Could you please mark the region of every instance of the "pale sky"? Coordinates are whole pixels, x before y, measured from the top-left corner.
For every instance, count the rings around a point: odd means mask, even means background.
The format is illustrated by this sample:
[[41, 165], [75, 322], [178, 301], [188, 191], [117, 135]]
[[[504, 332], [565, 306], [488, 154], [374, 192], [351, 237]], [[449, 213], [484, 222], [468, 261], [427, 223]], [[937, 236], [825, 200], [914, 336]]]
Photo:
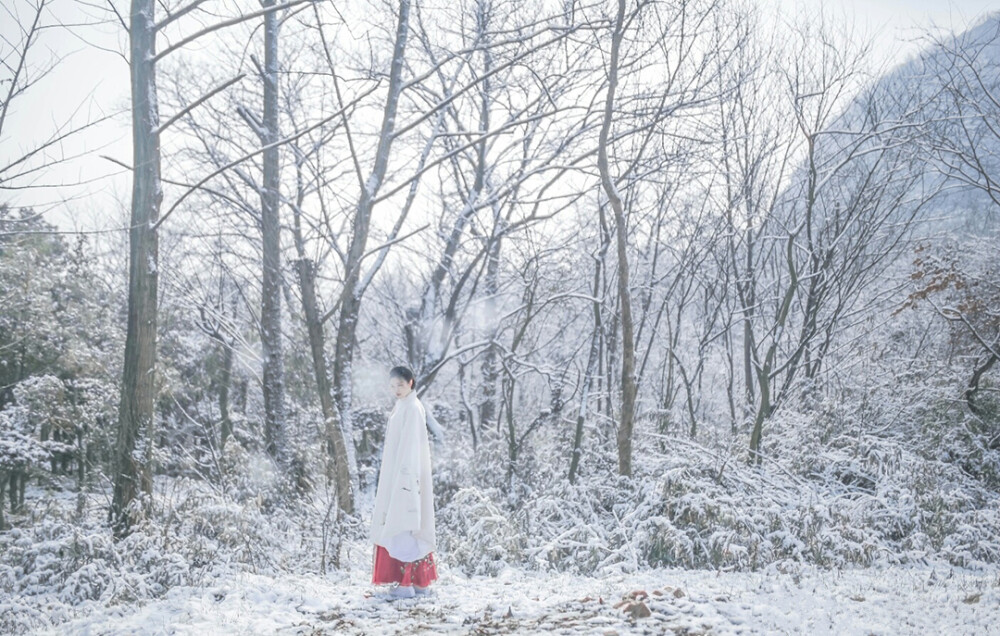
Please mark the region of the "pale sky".
[[[0, 145], [0, 166], [49, 136], [56, 126], [72, 121], [78, 124], [128, 107], [128, 67], [120, 54], [127, 44], [121, 29], [114, 24], [92, 25], [98, 13], [77, 0], [51, 0], [51, 12], [63, 22], [78, 25], [70, 29], [50, 30], [42, 36], [36, 64], [55, 54], [64, 57], [53, 73], [31, 89], [31, 93], [14, 102]], [[131, 146], [127, 128], [128, 116], [126, 112], [114, 123], [103, 124], [83, 133], [56, 151], [70, 155], [84, 155], [59, 169], [38, 175], [36, 184], [87, 184], [0, 192], [0, 201], [35, 206], [37, 210], [50, 210], [46, 218], [66, 229], [86, 227], [116, 228], [130, 197], [128, 173], [98, 155], [105, 154], [130, 164]], [[873, 35], [876, 53], [891, 64], [901, 63], [918, 50], [914, 40], [929, 26], [961, 32], [990, 12], [1000, 10], [1000, 0], [807, 0], [759, 0], [763, 6], [790, 15], [797, 11], [815, 12], [822, 7], [839, 20], [852, 21], [857, 32]], [[17, 39], [16, 23], [6, 11], [15, 11], [27, 20], [28, 0], [2, 0], [0, 11], [0, 35], [9, 41]], [[5, 43], [0, 48], [5, 57], [11, 50]], [[10, 76], [4, 71], [0, 73], [0, 81]]]
[[793, 14], [796, 10], [814, 12], [822, 7], [844, 20], [851, 21], [859, 31], [873, 36], [876, 53], [892, 64], [902, 63], [919, 49], [913, 40], [931, 28], [962, 32], [990, 13], [1000, 11], [1000, 0], [761, 0], [759, 4], [772, 6], [787, 14]]

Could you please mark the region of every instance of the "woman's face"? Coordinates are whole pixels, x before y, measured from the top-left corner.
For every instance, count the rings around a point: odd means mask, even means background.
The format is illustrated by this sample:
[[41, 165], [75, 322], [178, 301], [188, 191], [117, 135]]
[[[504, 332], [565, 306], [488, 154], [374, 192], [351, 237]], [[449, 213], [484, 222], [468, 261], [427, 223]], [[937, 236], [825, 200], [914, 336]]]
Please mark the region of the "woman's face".
[[403, 379], [398, 377], [390, 377], [390, 388], [397, 399], [405, 397], [410, 393], [412, 389], [409, 381]]

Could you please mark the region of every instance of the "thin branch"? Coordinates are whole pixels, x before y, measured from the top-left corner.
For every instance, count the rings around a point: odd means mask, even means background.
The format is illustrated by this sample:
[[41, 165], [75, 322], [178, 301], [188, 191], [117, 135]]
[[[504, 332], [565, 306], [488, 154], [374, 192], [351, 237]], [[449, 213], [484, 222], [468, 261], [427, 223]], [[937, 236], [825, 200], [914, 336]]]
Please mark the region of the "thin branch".
[[[425, 225], [405, 235], [395, 238], [369, 250], [362, 254], [357, 263], [357, 268], [360, 268], [361, 263], [365, 258], [378, 251], [387, 249], [393, 245], [402, 241], [428, 228], [430, 225]], [[319, 320], [320, 324], [323, 324], [333, 316], [344, 300], [344, 294], [341, 294], [338, 299], [334, 304]], [[345, 273], [345, 280], [351, 272]]]
[[153, 26], [154, 31], [161, 31], [164, 27], [197, 8], [199, 6], [205, 2], [205, 0], [194, 0], [192, 3], [172, 14], [168, 12], [168, 16]]
[[154, 64], [166, 56], [178, 50], [188, 44], [204, 36], [217, 30], [231, 26], [280, 10], [301, 4], [305, 2], [316, 2], [321, 0], [290, 0], [289, 2], [269, 7], [223, 21], [205, 28], [191, 35], [168, 47], [154, 56], [152, 60]]
[[154, 135], [159, 135], [177, 120], [215, 95], [232, 85], [240, 81], [245, 77], [245, 72], [220, 85], [206, 94], [177, 113], [175, 115], [155, 129]]
[[[268, 149], [282, 145], [299, 138], [312, 131], [341, 116], [346, 109], [352, 106], [354, 102], [329, 116], [293, 135], [263, 146], [248, 153], [222, 167], [208, 175], [184, 193], [151, 228], [154, 232], [184, 200], [192, 193], [214, 177], [247, 160], [263, 152]], [[379, 81], [355, 99], [355, 103], [374, 91], [379, 86]]]

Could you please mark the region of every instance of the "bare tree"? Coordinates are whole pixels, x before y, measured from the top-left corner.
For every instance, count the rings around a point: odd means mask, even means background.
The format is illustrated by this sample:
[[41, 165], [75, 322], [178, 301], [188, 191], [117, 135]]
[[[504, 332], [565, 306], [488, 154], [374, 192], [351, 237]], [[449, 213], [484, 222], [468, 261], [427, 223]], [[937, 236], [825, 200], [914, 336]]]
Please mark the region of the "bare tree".
[[[719, 127], [720, 202], [724, 235], [721, 252], [715, 259], [715, 276], [722, 279], [734, 293], [726, 294], [736, 326], [740, 332], [741, 352], [739, 363], [734, 359], [732, 346], [728, 350], [729, 370], [728, 397], [734, 432], [738, 429], [737, 423], [753, 417], [757, 393], [754, 371], [754, 327], [759, 321], [761, 276], [772, 244], [767, 241], [781, 189], [785, 183], [795, 145], [794, 130], [785, 125], [789, 115], [785, 100], [775, 99], [780, 63], [777, 43], [763, 36], [758, 16], [749, 14], [746, 25], [747, 39], [742, 55], [736, 58], [733, 65], [720, 69], [719, 82], [731, 82], [734, 88], [729, 98], [720, 100], [718, 107]], [[734, 387], [737, 383], [737, 368], [741, 368], [744, 393], [741, 398], [734, 396]]]
[[[471, 311], [477, 323], [465, 329], [479, 341], [465, 344], [463, 352], [478, 346], [482, 360], [477, 413], [481, 429], [494, 420], [497, 412], [496, 391], [499, 378], [497, 334], [501, 326], [493, 318], [498, 310], [503, 246], [554, 215], [542, 209], [540, 200], [567, 168], [557, 163], [571, 155], [576, 145], [594, 125], [587, 122], [590, 109], [566, 122], [559, 121], [577, 107], [573, 83], [586, 72], [585, 47], [558, 48], [565, 38], [540, 38], [546, 34], [545, 24], [557, 25], [566, 37], [579, 30], [580, 24], [565, 24], [562, 15], [518, 16], [519, 5], [485, 0], [478, 0], [470, 6], [472, 30], [468, 37], [468, 59], [451, 74], [437, 71], [440, 87], [432, 94], [433, 103], [446, 103], [440, 136], [449, 170], [442, 173], [439, 195], [443, 199], [441, 226], [450, 226], [439, 257], [430, 262], [430, 271], [417, 305], [407, 311], [407, 348], [410, 361], [421, 374], [424, 390], [451, 358], [451, 340]], [[418, 37], [432, 66], [448, 53], [431, 44], [433, 38], [420, 20]], [[525, 21], [529, 37], [505, 39], [505, 29]], [[476, 111], [478, 130], [468, 129], [463, 112]], [[479, 441], [476, 424], [472, 424], [474, 446]], [[570, 201], [580, 194], [556, 194]], [[453, 219], [448, 202], [456, 200]]]
[[[328, 239], [342, 260], [343, 288], [322, 319], [339, 316], [333, 363], [333, 391], [341, 418], [350, 416], [350, 379], [363, 296], [386, 260], [389, 249], [411, 235], [402, 230], [415, 200], [416, 190], [426, 173], [442, 167], [456, 167], [456, 162], [486, 150], [501, 136], [517, 133], [502, 153], [522, 152], [521, 157], [529, 157], [530, 145], [519, 141], [530, 139], [540, 120], [551, 117], [557, 108], [547, 103], [544, 87], [534, 92], [524, 105], [512, 107], [504, 118], [482, 130], [467, 130], [464, 125], [459, 102], [486, 88], [494, 80], [571, 36], [573, 27], [554, 26], [555, 18], [547, 16], [527, 24], [522, 34], [491, 40], [473, 35], [472, 41], [459, 46], [431, 45], [422, 25], [415, 32], [422, 39], [425, 58], [407, 52], [412, 23], [409, 4], [401, 3], [398, 13], [385, 101], [378, 103], [383, 115], [370, 159], [372, 170], [364, 173], [365, 155], [353, 131], [356, 124], [345, 120], [344, 131], [353, 174], [361, 191], [358, 201], [344, 213], [344, 235], [349, 238], [344, 250], [332, 244], [338, 237], [331, 232]], [[425, 316], [429, 325], [443, 313], [445, 328], [433, 335], [411, 331], [414, 357], [418, 350], [434, 353], [414, 362], [422, 372], [421, 390], [425, 390], [439, 370], [454, 357], [448, 351], [454, 328], [477, 286], [486, 254], [492, 249], [495, 262], [502, 236], [540, 219], [537, 208], [509, 226], [479, 232], [478, 247], [469, 266], [458, 272], [454, 260], [465, 232], [475, 225], [472, 218], [486, 210], [492, 219], [518, 191], [518, 185], [530, 174], [536, 176], [548, 169], [541, 160], [537, 166], [520, 166], [522, 172], [490, 184], [490, 166], [482, 161], [482, 184], [464, 190], [461, 211], [454, 221], [445, 247], [421, 296], [416, 316]], [[374, 207], [398, 195], [402, 199], [390, 229], [384, 233], [381, 245], [368, 249], [367, 245], [372, 232], [381, 229], [372, 223]], [[400, 139], [407, 140], [424, 124], [430, 129], [419, 145], [407, 144], [399, 153], [411, 152], [413, 159], [404, 171], [389, 171], [389, 152]], [[468, 72], [469, 59], [480, 55], [487, 58], [494, 50], [510, 52], [480, 73]], [[442, 286], [449, 273], [456, 282], [447, 292]], [[443, 150], [433, 154], [437, 143], [444, 136]], [[342, 429], [350, 431], [349, 422], [343, 421]], [[412, 79], [403, 79], [408, 69]], [[446, 125], [455, 132], [445, 134]], [[441, 88], [431, 85], [436, 78]], [[482, 117], [482, 106], [475, 107]], [[334, 61], [327, 55], [332, 70]]]
[[[287, 465], [287, 455], [283, 349], [281, 329], [281, 291], [282, 283], [280, 203], [280, 159], [278, 143], [281, 136], [279, 126], [279, 33], [280, 21], [276, 11], [270, 11], [264, 15], [263, 41], [264, 53], [263, 68], [253, 56], [263, 85], [263, 117], [261, 121], [245, 106], [237, 111], [258, 136], [262, 148], [263, 180], [258, 190], [261, 202], [262, 276], [260, 327], [263, 358], [263, 390], [265, 413], [265, 450], [281, 466]], [[275, 0], [263, 0], [262, 6], [273, 9]]]
[[[918, 175], [909, 145], [908, 98], [886, 85], [871, 87], [851, 101], [864, 76], [867, 49], [840, 33], [841, 41], [821, 21], [800, 26], [781, 66], [788, 117], [795, 124], [792, 151], [802, 151], [801, 167], [789, 174], [787, 185], [775, 196], [774, 184], [780, 179], [788, 156], [788, 139], [778, 126], [772, 143], [747, 149], [733, 166], [729, 200], [746, 211], [743, 243], [729, 259], [735, 275], [751, 372], [745, 379], [747, 400], [753, 405], [748, 460], [760, 464], [764, 423], [790, 394], [800, 375], [809, 380], [817, 376], [826, 355], [865, 290], [898, 255], [926, 198], [916, 186]], [[752, 119], [752, 110], [738, 106], [735, 112]], [[745, 136], [736, 128], [735, 140]]]
[[[668, 302], [681, 302], [679, 297], [653, 305], [652, 281], [662, 282], [657, 271], [669, 232], [682, 232], [682, 217], [675, 208], [682, 199], [676, 192], [690, 192], [698, 182], [696, 175], [667, 169], [688, 163], [686, 156], [695, 154], [697, 146], [707, 144], [704, 112], [720, 95], [713, 79], [718, 70], [714, 60], [735, 55], [739, 48], [729, 40], [731, 28], [714, 27], [713, 19], [721, 12], [720, 3], [708, 1], [670, 5], [640, 4], [628, 12], [622, 3], [614, 20], [608, 64], [608, 82], [601, 135], [598, 141], [598, 164], [602, 188], [612, 212], [616, 237], [616, 307], [606, 341], [607, 377], [620, 358], [621, 412], [617, 439], [620, 474], [631, 475], [632, 443], [641, 374], [649, 360], [646, 353], [638, 360], [638, 335], [652, 337]], [[638, 316], [634, 304], [634, 257], [630, 257], [629, 240], [643, 224], [648, 227], [647, 282], [641, 286]], [[681, 277], [673, 279], [687, 295], [694, 288]], [[704, 246], [685, 257], [691, 261], [704, 254]], [[621, 356], [614, 339], [621, 328]], [[619, 174], [612, 175], [612, 162], [618, 166]], [[625, 90], [616, 95], [620, 81]], [[658, 78], [648, 88], [649, 77]], [[652, 216], [642, 213], [652, 208]]]
[[[148, 498], [152, 491], [152, 466], [151, 453], [153, 444], [158, 272], [158, 228], [187, 195], [182, 195], [163, 216], [159, 215], [164, 191], [161, 170], [160, 135], [173, 123], [212, 96], [238, 81], [238, 77], [223, 84], [188, 105], [165, 122], [160, 121], [157, 93], [156, 64], [166, 56], [179, 50], [191, 42], [222, 28], [264, 15], [302, 1], [296, 0], [214, 23], [180, 39], [159, 51], [156, 46], [156, 36], [173, 23], [197, 10], [204, 0], [194, 0], [156, 21], [156, 3], [152, 0], [132, 0], [128, 28], [130, 51], [130, 81], [132, 98], [133, 176], [129, 237], [129, 289], [125, 358], [115, 451], [114, 490], [111, 511], [112, 525], [116, 538], [126, 536], [139, 516], [134, 504], [141, 486]], [[135, 456], [136, 442], [143, 433], [147, 441], [146, 460], [141, 466]]]
[[[399, 4], [386, 98], [371, 170], [360, 184], [360, 192], [351, 224], [350, 241], [345, 257], [343, 286], [338, 303], [339, 315], [333, 362], [333, 393], [342, 418], [346, 417], [351, 403], [351, 370], [354, 357], [359, 314], [363, 294], [370, 278], [362, 279], [362, 261], [366, 255], [374, 205], [385, 179], [392, 145], [397, 136], [396, 115], [404, 82], [403, 77], [404, 57], [410, 30], [410, 0], [400, 0]], [[351, 430], [349, 421], [343, 429]]]
[[603, 207], [599, 207], [601, 243], [599, 248], [593, 258], [594, 264], [593, 281], [591, 285], [593, 325], [581, 386], [580, 406], [577, 415], [573, 439], [568, 479], [571, 484], [575, 483], [582, 453], [584, 428], [587, 418], [590, 395], [594, 389], [595, 377], [598, 371], [603, 321], [602, 314], [604, 278], [606, 278], [605, 261], [611, 237]]
[[919, 77], [910, 79], [911, 84], [919, 82], [927, 94], [923, 116], [924, 135], [921, 139], [922, 145], [934, 159], [931, 165], [951, 183], [983, 194], [993, 203], [987, 209], [1000, 210], [1000, 166], [995, 149], [1000, 143], [1000, 81], [997, 76], [995, 60], [1000, 53], [1000, 22], [993, 18], [958, 36], [927, 36], [929, 49], [923, 56]]
[[112, 523], [115, 536], [120, 538], [128, 533], [138, 516], [132, 508], [138, 495], [140, 470], [143, 473], [143, 491], [151, 495], [151, 466], [140, 467], [134, 456], [137, 439], [144, 431], [151, 444], [153, 429], [154, 374], [156, 349], [158, 239], [156, 229], [162, 195], [160, 172], [159, 116], [156, 93], [155, 40], [157, 30], [153, 0], [133, 0], [129, 26], [133, 145], [133, 178], [129, 241], [129, 303], [124, 366], [115, 451], [114, 490], [112, 505]]
[[317, 272], [317, 263], [307, 252], [307, 240], [303, 220], [305, 216], [303, 205], [309, 188], [304, 177], [304, 166], [309, 154], [296, 146], [296, 196], [291, 205], [293, 213], [293, 235], [297, 257], [296, 263], [301, 299], [312, 355], [313, 367], [323, 415], [327, 454], [326, 474], [328, 481], [335, 481], [338, 508], [349, 515], [354, 513], [354, 504], [352, 468], [342, 421], [333, 398], [329, 374], [327, 367], [326, 341], [323, 316], [325, 312], [321, 308], [316, 288]]
[[899, 83], [918, 84], [917, 92], [924, 100], [919, 119], [923, 132], [917, 139], [918, 147], [930, 157], [929, 170], [941, 175], [943, 192], [954, 191], [966, 196], [959, 240], [946, 234], [945, 239], [922, 242], [914, 249], [912, 279], [917, 287], [895, 313], [925, 300], [952, 326], [952, 342], [969, 350], [974, 361], [963, 397], [971, 413], [981, 418], [987, 415], [980, 384], [1000, 358], [1000, 336], [996, 321], [998, 302], [995, 251], [997, 221], [1000, 217], [1000, 161], [996, 158], [1000, 141], [1000, 79], [996, 72], [996, 61], [1000, 51], [1000, 23], [995, 16], [956, 36], [928, 35], [925, 39], [929, 46], [918, 61], [915, 74], [902, 77]]
[[629, 288], [630, 274], [626, 241], [627, 229], [623, 203], [610, 172], [608, 157], [609, 138], [614, 111], [615, 93], [618, 82], [620, 51], [625, 28], [626, 0], [619, 0], [617, 12], [614, 22], [608, 71], [608, 85], [598, 151], [598, 163], [602, 186], [612, 208], [615, 223], [618, 278], [618, 294], [621, 314], [622, 336], [622, 362], [621, 375], [622, 409], [618, 432], [619, 473], [629, 477], [632, 472], [632, 432], [634, 421], [636, 390], [635, 365], [635, 350], [630, 292]]
[[[62, 59], [53, 55], [47, 60], [40, 59], [45, 48], [42, 38], [55, 30], [72, 27], [61, 24], [50, 12], [51, 0], [16, 0], [0, 6], [0, 15], [7, 15], [3, 19], [14, 26], [15, 39], [4, 39], [0, 44], [0, 87], [0, 138], [10, 137], [12, 116], [17, 109], [16, 104], [35, 91], [38, 83], [44, 81], [58, 66]], [[58, 182], [42, 178], [54, 168], [79, 158], [86, 153], [66, 154], [62, 147], [92, 128], [114, 117], [113, 113], [78, 124], [73, 121], [83, 108], [82, 104], [67, 120], [57, 124], [40, 140], [22, 144], [15, 153], [13, 143], [6, 144], [4, 155], [0, 155], [0, 191], [19, 191], [59, 187], [75, 184]], [[23, 130], [45, 129], [33, 123]]]
[[[198, 309], [199, 317], [198, 328], [219, 345], [222, 355], [222, 366], [220, 375], [215, 383], [218, 389], [219, 429], [217, 445], [220, 454], [224, 453], [227, 442], [233, 433], [233, 423], [231, 415], [231, 400], [230, 396], [235, 358], [234, 350], [238, 343], [238, 338], [232, 332], [239, 317], [239, 304], [236, 290], [224, 271], [220, 271], [217, 277], [217, 291], [200, 303]], [[222, 262], [222, 254], [216, 253], [217, 262]]]

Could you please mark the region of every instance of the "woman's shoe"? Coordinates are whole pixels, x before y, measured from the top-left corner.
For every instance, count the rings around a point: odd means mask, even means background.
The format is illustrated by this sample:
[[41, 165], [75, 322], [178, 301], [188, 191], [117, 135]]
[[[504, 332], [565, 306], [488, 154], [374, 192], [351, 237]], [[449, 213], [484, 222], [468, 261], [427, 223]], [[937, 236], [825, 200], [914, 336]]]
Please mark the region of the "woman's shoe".
[[390, 591], [390, 596], [396, 598], [412, 598], [416, 595], [412, 586], [404, 586], [398, 585]]
[[416, 595], [428, 595], [432, 593], [429, 587], [425, 587], [413, 586], [414, 591]]

